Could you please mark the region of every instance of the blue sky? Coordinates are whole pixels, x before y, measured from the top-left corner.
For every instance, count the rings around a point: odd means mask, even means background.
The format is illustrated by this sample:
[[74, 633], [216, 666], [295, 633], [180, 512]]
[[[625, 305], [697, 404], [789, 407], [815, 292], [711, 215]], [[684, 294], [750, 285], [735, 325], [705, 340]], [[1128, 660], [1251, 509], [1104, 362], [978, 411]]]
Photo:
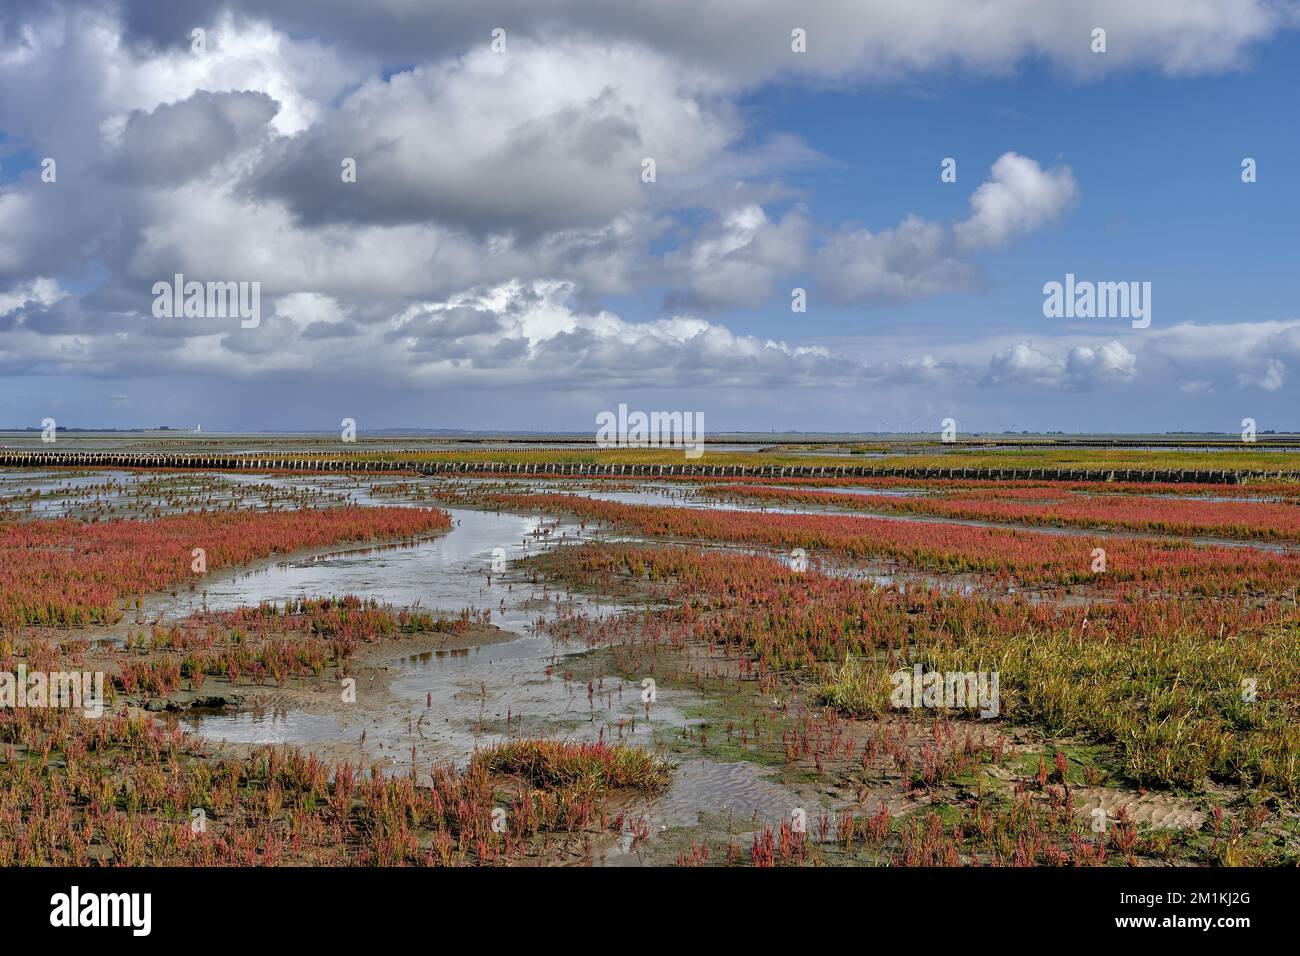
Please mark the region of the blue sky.
[[[1288, 168], [1300, 155], [1300, 123], [1296, 122], [1296, 90], [1300, 88], [1300, 41], [1292, 34], [1259, 51], [1247, 72], [1210, 78], [1173, 79], [1141, 73], [1085, 84], [1062, 81], [1040, 66], [1006, 80], [965, 81], [949, 78], [909, 91], [827, 92], [766, 88], [744, 104], [759, 129], [796, 132], [813, 148], [841, 166], [807, 175], [807, 205], [818, 219], [893, 224], [909, 212], [935, 219], [960, 219], [970, 192], [965, 186], [1006, 150], [1072, 166], [1085, 200], [1064, 222], [1007, 255], [990, 257], [991, 290], [978, 301], [990, 321], [1000, 313], [1038, 313], [1042, 278], [1071, 270], [1080, 275], [1147, 277], [1159, 286], [1161, 317], [1166, 321], [1214, 321], [1233, 318], [1291, 318], [1296, 313], [1296, 292], [1288, 266], [1295, 262], [1295, 216], [1300, 207], [1300, 181]], [[950, 298], [910, 306], [918, 319], [939, 324], [963, 324]], [[861, 314], [839, 310], [826, 318], [826, 331], [851, 333], [862, 325]], [[942, 185], [937, 178], [940, 157], [958, 158], [959, 183]], [[1261, 175], [1254, 185], [1240, 182], [1240, 162], [1244, 156], [1257, 158]]]
[[[291, 3], [200, 2], [192, 13], [210, 35], [200, 54], [170, 10], [155, 3], [22, 0], [0, 20], [0, 426], [34, 425], [49, 415], [70, 426], [203, 425], [205, 430], [330, 429], [344, 416], [366, 427], [583, 429], [623, 401], [636, 408], [702, 411], [710, 430], [936, 430], [951, 415], [963, 430], [1236, 431], [1248, 415], [1263, 429], [1299, 429], [1294, 391], [1300, 364], [1300, 313], [1293, 286], [1300, 187], [1289, 168], [1300, 155], [1295, 109], [1300, 49], [1295, 5], [1229, 0], [1209, 14], [1101, 2], [1057, 12], [995, 1], [979, 11], [951, 2], [788, 5], [756, 0], [743, 24], [706, 10], [686, 22], [679, 0], [648, 5], [637, 18], [573, 0], [540, 17], [524, 3], [377, 4], [361, 29], [347, 3], [322, 2], [308, 18]], [[1152, 321], [1044, 318], [1042, 286], [1069, 273], [1082, 280], [1150, 282]], [[163, 318], [151, 313], [153, 285], [182, 271], [190, 280], [258, 283], [262, 309], [255, 329], [223, 317]], [[808, 25], [808, 53], [790, 53], [785, 22]], [[1109, 24], [1107, 53], [1088, 50], [1090, 26]], [[490, 49], [487, 23], [508, 25], [509, 49]], [[358, 159], [358, 182], [342, 185], [336, 172], [343, 156]], [[38, 161], [57, 158], [58, 182], [41, 183]], [[659, 163], [656, 183], [638, 181], [645, 155]], [[940, 182], [942, 158], [957, 159], [957, 182]], [[792, 288], [807, 290], [807, 312], [790, 312]], [[1257, 160], [1258, 182], [1241, 182], [1242, 158]]]

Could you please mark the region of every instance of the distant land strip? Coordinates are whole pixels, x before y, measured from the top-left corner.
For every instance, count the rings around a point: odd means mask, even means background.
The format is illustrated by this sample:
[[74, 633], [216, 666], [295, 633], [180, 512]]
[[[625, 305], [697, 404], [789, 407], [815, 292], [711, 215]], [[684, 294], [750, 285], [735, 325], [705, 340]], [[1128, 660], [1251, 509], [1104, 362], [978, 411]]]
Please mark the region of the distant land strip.
[[470, 460], [381, 460], [336, 453], [314, 457], [251, 455], [238, 456], [85, 452], [0, 452], [0, 467], [21, 468], [61, 467], [184, 470], [271, 471], [331, 473], [392, 473], [537, 476], [644, 477], [846, 478], [895, 477], [922, 479], [999, 480], [1237, 484], [1250, 481], [1295, 479], [1298, 473], [1289, 470], [1088, 468], [1070, 467], [914, 467], [890, 464], [808, 465], [682, 464], [482, 461]]

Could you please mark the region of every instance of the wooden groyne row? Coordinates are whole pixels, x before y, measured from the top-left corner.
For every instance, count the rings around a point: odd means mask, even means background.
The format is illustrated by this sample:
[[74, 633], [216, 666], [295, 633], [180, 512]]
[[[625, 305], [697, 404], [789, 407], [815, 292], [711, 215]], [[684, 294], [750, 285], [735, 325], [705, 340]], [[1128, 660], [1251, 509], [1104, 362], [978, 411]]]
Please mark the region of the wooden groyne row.
[[196, 470], [284, 471], [334, 473], [393, 473], [489, 475], [605, 477], [802, 478], [827, 479], [865, 477], [885, 477], [1003, 481], [1026, 480], [1105, 482], [1235, 484], [1252, 480], [1285, 480], [1300, 477], [1295, 472], [1168, 469], [1003, 468], [972, 467], [912, 467], [896, 465], [762, 465], [533, 463], [462, 461], [379, 460], [342, 456], [309, 458], [84, 452], [0, 452], [0, 467], [23, 468], [67, 467]]

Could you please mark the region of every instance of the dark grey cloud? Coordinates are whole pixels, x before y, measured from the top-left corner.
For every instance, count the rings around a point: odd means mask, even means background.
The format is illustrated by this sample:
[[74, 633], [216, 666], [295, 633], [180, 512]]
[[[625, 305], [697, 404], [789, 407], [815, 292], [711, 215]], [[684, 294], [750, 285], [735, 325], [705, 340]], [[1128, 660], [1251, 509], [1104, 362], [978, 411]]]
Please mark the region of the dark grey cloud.
[[[323, 35], [350, 50], [396, 64], [425, 62], [486, 43], [497, 26], [520, 38], [584, 35], [617, 40], [633, 40], [671, 53], [687, 64], [703, 65], [746, 82], [799, 74], [828, 79], [858, 76], [895, 76], [953, 66], [994, 73], [1017, 61], [1044, 57], [1066, 71], [1083, 74], [1150, 65], [1172, 73], [1195, 73], [1238, 65], [1246, 49], [1291, 22], [1287, 5], [1260, 0], [1224, 0], [1215, 4], [1135, 4], [1122, 0], [1097, 0], [1073, 5], [1030, 4], [1009, 0], [973, 4], [965, 0], [810, 0], [794, 8], [784, 0], [735, 0], [726, 4], [700, 4], [695, 0], [659, 0], [653, 3], [610, 3], [603, 0], [423, 0], [314, 0], [308, 5], [296, 0], [118, 0], [130, 45], [157, 52], [188, 42], [190, 29], [228, 14], [240, 19], [268, 19], [289, 35]], [[41, 9], [103, 9], [108, 0], [9, 0], [11, 23]], [[1091, 55], [1083, 38], [1100, 22], [1123, 39], [1103, 59]], [[789, 33], [795, 26], [807, 30], [808, 53], [792, 54]]]
[[[520, 42], [507, 57], [481, 49], [463, 59], [413, 69], [362, 85], [305, 131], [276, 143], [253, 174], [257, 195], [285, 201], [301, 223], [348, 222], [379, 224], [431, 222], [477, 235], [508, 234], [534, 241], [558, 230], [599, 228], [632, 209], [670, 202], [676, 179], [704, 174], [719, 161], [738, 129], [731, 109], [693, 75], [680, 72], [672, 61], [641, 47], [614, 47], [564, 42], [547, 47]], [[664, 186], [642, 182], [642, 163], [648, 157], [662, 167]], [[344, 161], [354, 164], [355, 180], [344, 176]]]
[[107, 161], [107, 174], [112, 179], [130, 184], [175, 185], [205, 174], [237, 151], [249, 148], [250, 142], [267, 134], [266, 127], [278, 111], [277, 103], [264, 92], [210, 93], [201, 91], [180, 102], [163, 104], [152, 111], [135, 110], [128, 116], [119, 144]]

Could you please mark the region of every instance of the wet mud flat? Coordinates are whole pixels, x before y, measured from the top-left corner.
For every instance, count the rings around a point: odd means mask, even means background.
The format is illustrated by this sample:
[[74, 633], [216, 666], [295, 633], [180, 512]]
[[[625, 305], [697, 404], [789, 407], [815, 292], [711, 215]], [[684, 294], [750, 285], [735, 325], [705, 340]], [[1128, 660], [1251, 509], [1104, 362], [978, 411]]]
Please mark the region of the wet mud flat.
[[[424, 540], [383, 547], [333, 548], [262, 561], [249, 568], [212, 573], [195, 589], [149, 597], [139, 614], [141, 623], [178, 621], [195, 612], [213, 612], [316, 595], [359, 594], [401, 607], [481, 608], [491, 613], [492, 624], [458, 636], [402, 637], [362, 647], [349, 667], [356, 693], [345, 701], [337, 673], [314, 680], [290, 679], [280, 686], [254, 686], [209, 677], [198, 691], [179, 689], [164, 701], [140, 699], [135, 706], [156, 708], [158, 719], [210, 740], [216, 754], [243, 754], [263, 745], [296, 745], [327, 759], [376, 766], [395, 777], [446, 760], [464, 766], [476, 751], [503, 739], [540, 737], [616, 741], [654, 749], [691, 736], [705, 697], [686, 687], [660, 687], [652, 706], [643, 701], [642, 678], [592, 666], [598, 656], [579, 644], [568, 644], [543, 630], [546, 621], [570, 614], [613, 615], [630, 609], [616, 596], [558, 593], [509, 570], [514, 563], [564, 542], [592, 536], [577, 525], [545, 518], [452, 508], [453, 529]], [[750, 760], [687, 758], [684, 771], [650, 804], [614, 808], [628, 817], [617, 838], [595, 833], [595, 850], [580, 855], [589, 862], [640, 862], [649, 843], [660, 843], [644, 826], [672, 829], [697, 825], [702, 816], [723, 810], [734, 819], [778, 821], [806, 797], [765, 778], [766, 769]], [[126, 623], [116, 628], [118, 642], [138, 624]]]
[[[551, 739], [625, 744], [663, 755], [673, 763], [667, 783], [651, 792], [620, 790], [604, 795], [598, 821], [523, 853], [515, 862], [591, 865], [753, 862], [886, 863], [924, 843], [909, 827], [952, 826], [965, 810], [1026, 800], [1039, 811], [1087, 823], [1096, 809], [1187, 840], [1213, 824], [1215, 810], [1240, 815], [1240, 793], [1144, 793], [1122, 782], [1113, 752], [1086, 739], [1050, 739], [1027, 727], [928, 714], [849, 719], [827, 710], [818, 699], [816, 679], [752, 673], [743, 657], [700, 644], [638, 649], [636, 617], [663, 605], [654, 591], [636, 586], [602, 589], [574, 585], [536, 571], [539, 557], [584, 542], [663, 544], [610, 533], [569, 519], [439, 504], [440, 479], [416, 479], [424, 490], [418, 500], [357, 479], [240, 476], [250, 483], [362, 504], [404, 503], [445, 506], [453, 518], [450, 531], [393, 545], [325, 548], [208, 574], [191, 589], [152, 595], [118, 626], [80, 631], [87, 663], [110, 662], [133, 631], [185, 621], [190, 615], [352, 594], [393, 607], [483, 616], [458, 633], [404, 634], [361, 645], [345, 665], [271, 684], [209, 677], [196, 689], [183, 685], [165, 696], [123, 695], [118, 706], [209, 740], [213, 756], [244, 757], [268, 746], [301, 748], [333, 764], [372, 767], [388, 778], [424, 780], [433, 765], [469, 766], [477, 754], [504, 741]], [[940, 584], [888, 568], [845, 567], [835, 572], [876, 586]], [[576, 618], [606, 621], [619, 636], [607, 648], [573, 638], [562, 625]], [[685, 503], [679, 488], [610, 491], [622, 503]], [[883, 819], [878, 842], [852, 828]], [[693, 548], [753, 552], [751, 548], [694, 542]], [[971, 594], [971, 582], [943, 579], [959, 593]], [[931, 779], [917, 769], [937, 760], [943, 766]], [[973, 855], [955, 862], [991, 862]], [[348, 698], [342, 681], [356, 681]]]

